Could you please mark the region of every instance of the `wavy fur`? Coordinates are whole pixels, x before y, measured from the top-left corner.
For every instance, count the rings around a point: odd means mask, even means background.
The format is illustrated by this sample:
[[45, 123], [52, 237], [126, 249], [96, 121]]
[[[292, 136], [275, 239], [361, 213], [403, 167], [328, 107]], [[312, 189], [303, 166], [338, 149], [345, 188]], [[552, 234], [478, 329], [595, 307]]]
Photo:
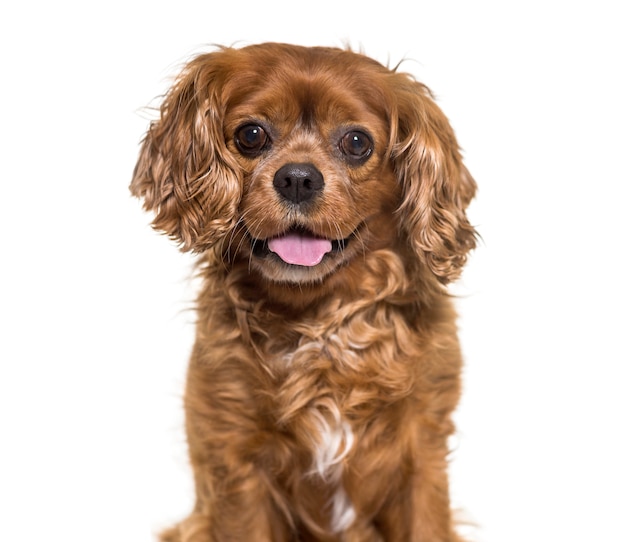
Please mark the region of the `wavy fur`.
[[[475, 183], [464, 167], [453, 131], [425, 86], [354, 51], [266, 44], [237, 49], [224, 48], [191, 60], [163, 101], [160, 119], [151, 125], [143, 143], [130, 190], [155, 214], [154, 226], [177, 241], [183, 250], [197, 251], [202, 287], [198, 297], [196, 341], [189, 366], [185, 402], [190, 457], [196, 484], [196, 505], [190, 517], [162, 535], [162, 542], [265, 541], [458, 542], [449, 506], [446, 471], [447, 439], [453, 430], [451, 415], [459, 397], [461, 358], [456, 334], [455, 314], [444, 285], [458, 276], [476, 237], [464, 211], [475, 193]], [[287, 264], [266, 249], [266, 241], [291, 229], [332, 240], [334, 248], [315, 267]], [[316, 169], [324, 180], [323, 189], [305, 204], [285, 200], [273, 185], [275, 173], [288, 162]], [[252, 123], [267, 133], [268, 143], [254, 154], [243, 152], [237, 138], [240, 127]], [[352, 157], [343, 146], [343, 135], [356, 131], [373, 142], [365, 159]]]

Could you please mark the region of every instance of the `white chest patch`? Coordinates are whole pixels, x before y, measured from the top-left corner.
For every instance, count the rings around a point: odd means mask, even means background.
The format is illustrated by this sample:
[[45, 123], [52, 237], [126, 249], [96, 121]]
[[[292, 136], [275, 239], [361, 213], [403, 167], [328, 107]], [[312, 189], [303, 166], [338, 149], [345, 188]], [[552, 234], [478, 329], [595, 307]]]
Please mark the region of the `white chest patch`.
[[[285, 406], [291, 415], [282, 421], [286, 421], [297, 415], [306, 419], [306, 425], [309, 429], [303, 439], [302, 444], [307, 447], [311, 455], [311, 465], [308, 475], [319, 477], [333, 493], [327, 505], [331, 515], [329, 523], [326, 527], [336, 534], [343, 532], [352, 525], [356, 517], [356, 512], [348, 494], [342, 483], [343, 473], [343, 463], [355, 444], [355, 438], [349, 422], [344, 418], [331, 388], [324, 385], [323, 373], [327, 368], [319, 369], [324, 365], [318, 362], [329, 360], [334, 364], [346, 366], [358, 365], [359, 358], [351, 348], [349, 341], [340, 339], [339, 335], [333, 334], [321, 340], [302, 341], [296, 350], [282, 358], [283, 366], [295, 370], [289, 372], [289, 376], [296, 374], [300, 367], [307, 369], [301, 372], [309, 378], [298, 379], [286, 377], [283, 387], [284, 396], [291, 398]], [[302, 408], [293, 408], [293, 399], [296, 404], [300, 404]]]
[[341, 483], [342, 471], [342, 461], [351, 450], [354, 440], [354, 436], [349, 423], [342, 419], [338, 408], [334, 401], [326, 401], [310, 411], [317, 423], [318, 431], [313, 457], [312, 473], [316, 474], [329, 484], [336, 487], [330, 506], [332, 507], [331, 530], [338, 533], [348, 528], [355, 519], [355, 511], [349, 498]]
[[331, 530], [335, 533], [339, 533], [349, 528], [355, 520], [356, 514], [353, 506], [343, 487], [339, 486], [335, 494], [332, 499], [332, 511]]
[[314, 409], [312, 413], [318, 423], [318, 435], [316, 447], [314, 451], [314, 458], [313, 471], [320, 476], [323, 480], [331, 481], [337, 477], [337, 471], [340, 471], [340, 464], [349, 452], [353, 444], [353, 434], [350, 425], [346, 422], [340, 419], [337, 410], [337, 417], [329, 421], [323, 413], [318, 409]]

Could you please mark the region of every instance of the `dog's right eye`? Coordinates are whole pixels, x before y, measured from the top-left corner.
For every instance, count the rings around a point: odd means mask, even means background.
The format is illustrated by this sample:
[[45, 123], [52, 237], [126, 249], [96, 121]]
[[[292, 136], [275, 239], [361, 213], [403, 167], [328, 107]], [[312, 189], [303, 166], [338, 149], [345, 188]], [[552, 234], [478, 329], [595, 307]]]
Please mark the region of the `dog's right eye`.
[[269, 138], [266, 132], [260, 125], [249, 124], [241, 127], [236, 131], [235, 138], [235, 144], [238, 150], [244, 155], [253, 157], [258, 155], [267, 148], [270, 142]]

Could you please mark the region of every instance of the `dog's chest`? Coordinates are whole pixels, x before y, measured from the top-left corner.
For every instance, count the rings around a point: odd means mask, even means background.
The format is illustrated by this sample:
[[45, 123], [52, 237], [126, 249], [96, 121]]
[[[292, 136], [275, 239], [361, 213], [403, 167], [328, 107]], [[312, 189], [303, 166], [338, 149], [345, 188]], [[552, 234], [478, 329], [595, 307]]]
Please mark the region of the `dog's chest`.
[[281, 369], [277, 384], [276, 405], [279, 425], [289, 427], [302, 445], [308, 447], [311, 453], [311, 470], [324, 479], [329, 479], [334, 466], [338, 465], [349, 452], [353, 444], [353, 434], [351, 425], [346, 416], [344, 405], [349, 392], [337, 376], [346, 359], [354, 360], [356, 354], [340, 342], [336, 336], [332, 336], [327, 339], [300, 341], [297, 347], [281, 355]]
[[329, 487], [331, 495], [328, 505], [330, 509], [330, 531], [341, 532], [350, 526], [355, 516], [355, 511], [342, 483], [343, 462], [356, 445], [352, 422], [346, 414], [344, 405], [348, 391], [338, 384], [337, 371], [348, 362], [354, 364], [358, 356], [335, 335], [323, 340], [301, 341], [298, 347], [282, 356], [284, 370], [276, 397], [280, 415], [278, 423], [292, 434], [301, 452], [306, 450], [309, 464], [304, 466], [304, 476], [316, 477]]

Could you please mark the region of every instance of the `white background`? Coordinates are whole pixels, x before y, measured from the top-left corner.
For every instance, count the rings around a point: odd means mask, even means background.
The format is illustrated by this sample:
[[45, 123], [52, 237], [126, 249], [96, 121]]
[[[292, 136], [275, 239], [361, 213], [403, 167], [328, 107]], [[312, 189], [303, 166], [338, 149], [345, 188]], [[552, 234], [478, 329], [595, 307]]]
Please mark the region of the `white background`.
[[451, 465], [453, 500], [476, 525], [473, 537], [480, 542], [626, 541], [625, 347], [624, 218], [626, 96], [624, 18], [617, 1], [361, 1], [271, 2], [113, 1], [97, 3], [60, 1], [5, 2], [0, 10], [0, 231], [3, 237], [0, 276], [0, 539], [10, 541], [149, 542], [157, 530], [188, 513], [193, 495], [182, 430], [181, 397], [186, 362], [192, 339], [190, 260], [148, 227], [149, 218], [126, 190], [149, 115], [140, 110], [165, 90], [181, 62], [209, 45], [274, 41], [341, 46], [346, 41], [386, 64], [410, 58], [404, 66], [432, 88], [454, 127], [481, 191], [470, 212], [484, 239], [455, 290], [460, 295], [461, 333], [466, 361], [464, 397], [456, 418], [459, 430]]

